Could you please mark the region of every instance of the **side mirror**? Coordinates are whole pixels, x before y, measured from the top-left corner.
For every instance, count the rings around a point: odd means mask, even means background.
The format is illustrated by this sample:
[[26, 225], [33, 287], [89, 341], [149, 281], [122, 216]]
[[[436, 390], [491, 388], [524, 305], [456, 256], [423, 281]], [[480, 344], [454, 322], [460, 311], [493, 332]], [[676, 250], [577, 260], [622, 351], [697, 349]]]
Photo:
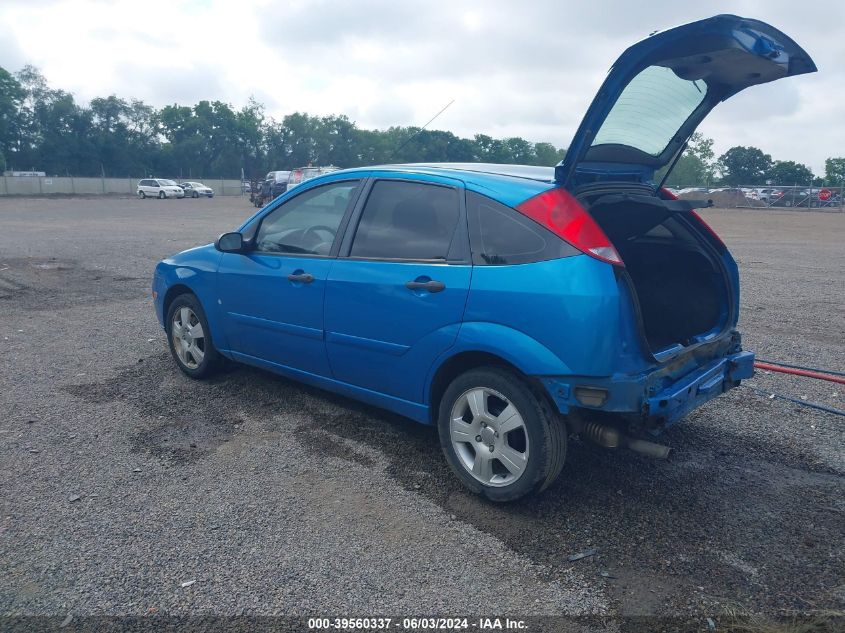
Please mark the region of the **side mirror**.
[[215, 246], [219, 251], [224, 252], [238, 253], [244, 250], [245, 243], [242, 234], [238, 232], [229, 232], [221, 235], [215, 242]]

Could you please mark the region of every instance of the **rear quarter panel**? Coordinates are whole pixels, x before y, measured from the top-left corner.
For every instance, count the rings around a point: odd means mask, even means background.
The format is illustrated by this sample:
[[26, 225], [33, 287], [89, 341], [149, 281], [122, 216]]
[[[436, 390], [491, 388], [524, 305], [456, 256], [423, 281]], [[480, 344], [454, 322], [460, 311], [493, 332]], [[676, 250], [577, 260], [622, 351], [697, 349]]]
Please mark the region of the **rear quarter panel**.
[[[617, 371], [620, 348], [623, 343], [620, 325], [619, 292], [612, 266], [584, 255], [528, 264], [474, 267], [470, 293], [464, 317], [466, 329], [462, 328], [459, 344], [471, 333], [474, 339], [485, 339], [487, 350], [505, 357], [518, 355], [523, 360], [514, 364], [527, 374], [548, 375], [553, 367], [548, 356], [538, 353], [521, 354], [522, 349], [513, 350], [515, 336], [503, 336], [500, 327], [513, 330], [538, 344], [559, 360], [559, 373], [589, 376], [607, 376]], [[488, 334], [482, 337], [477, 333], [488, 324]]]

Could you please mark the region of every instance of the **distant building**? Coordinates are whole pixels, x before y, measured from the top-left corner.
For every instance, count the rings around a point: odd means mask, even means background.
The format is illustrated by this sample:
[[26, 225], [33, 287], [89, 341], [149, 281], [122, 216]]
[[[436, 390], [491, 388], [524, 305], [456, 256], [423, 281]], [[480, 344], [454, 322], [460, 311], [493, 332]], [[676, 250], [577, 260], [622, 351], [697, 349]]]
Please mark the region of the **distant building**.
[[7, 177], [45, 177], [47, 172], [40, 171], [4, 171], [3, 175]]

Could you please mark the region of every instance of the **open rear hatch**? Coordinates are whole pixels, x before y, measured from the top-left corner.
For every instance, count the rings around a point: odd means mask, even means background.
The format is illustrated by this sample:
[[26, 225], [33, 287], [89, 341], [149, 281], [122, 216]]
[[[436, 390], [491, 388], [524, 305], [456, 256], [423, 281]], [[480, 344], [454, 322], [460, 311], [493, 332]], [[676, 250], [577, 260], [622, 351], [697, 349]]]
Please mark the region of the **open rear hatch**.
[[664, 361], [686, 347], [711, 340], [735, 327], [738, 286], [735, 263], [720, 240], [692, 210], [699, 205], [672, 199], [654, 183], [655, 172], [675, 161], [700, 122], [719, 103], [750, 86], [817, 70], [810, 56], [786, 35], [766, 23], [730, 15], [720, 15], [652, 35], [627, 49], [614, 64], [578, 128], [564, 160], [555, 168], [555, 181], [574, 194], [607, 235], [626, 265], [619, 278], [629, 285], [644, 337], [656, 359]]
[[620, 180], [651, 181], [655, 171], [668, 164], [684, 147], [690, 135], [716, 105], [748, 87], [795, 75], [813, 72], [817, 69], [809, 55], [788, 36], [766, 23], [731, 15], [719, 15], [655, 34], [627, 49], [613, 65], [576, 132], [565, 159], [556, 167], [555, 180], [571, 190], [579, 185], [598, 180]]

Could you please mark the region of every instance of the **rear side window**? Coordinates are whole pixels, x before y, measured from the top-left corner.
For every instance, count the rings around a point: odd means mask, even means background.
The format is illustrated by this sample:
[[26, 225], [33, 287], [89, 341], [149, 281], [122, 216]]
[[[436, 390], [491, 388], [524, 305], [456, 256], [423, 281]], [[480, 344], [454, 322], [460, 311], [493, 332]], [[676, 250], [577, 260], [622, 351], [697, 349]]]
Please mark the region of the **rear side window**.
[[467, 192], [467, 207], [473, 263], [477, 265], [490, 265], [521, 264], [554, 259], [576, 255], [579, 251], [540, 225], [511, 208], [477, 193]]
[[365, 205], [354, 239], [350, 255], [354, 257], [388, 259], [431, 260], [446, 260], [448, 255], [460, 214], [458, 191], [450, 187], [411, 182], [382, 180], [375, 183]]

